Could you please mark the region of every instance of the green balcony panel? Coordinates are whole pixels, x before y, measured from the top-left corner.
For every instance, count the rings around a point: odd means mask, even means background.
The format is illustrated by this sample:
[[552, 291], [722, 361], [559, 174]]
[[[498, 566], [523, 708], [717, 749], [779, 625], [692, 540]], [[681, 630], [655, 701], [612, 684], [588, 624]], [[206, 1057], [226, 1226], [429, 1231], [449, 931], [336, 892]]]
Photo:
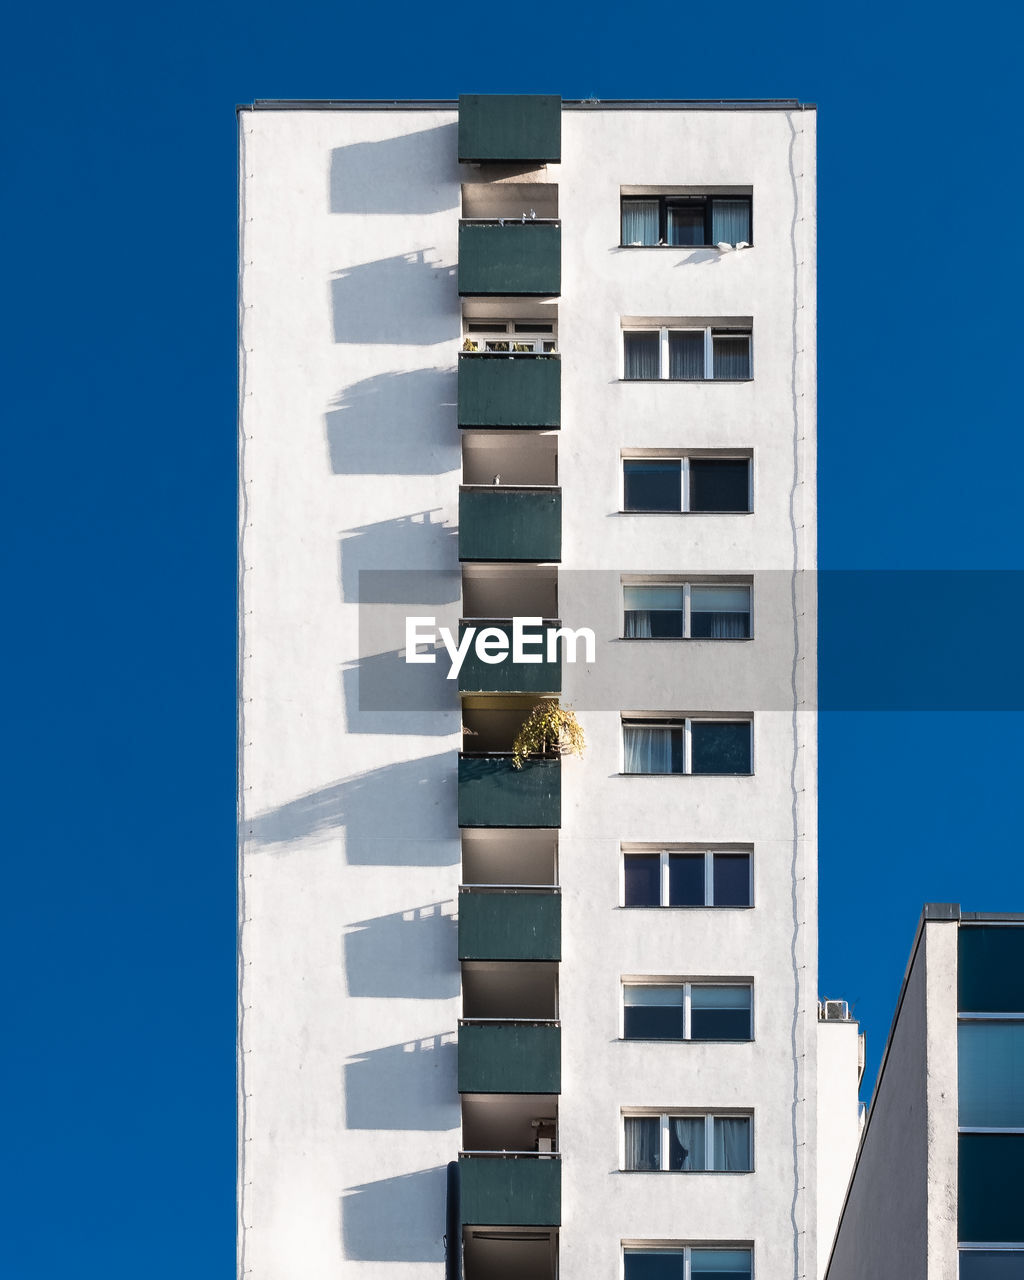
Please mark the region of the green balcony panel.
[[561, 1220], [561, 1162], [559, 1158], [480, 1156], [460, 1156], [462, 1221], [468, 1225], [516, 1226], [558, 1226]]
[[1022, 1206], [1024, 1202], [1024, 1135], [1006, 1133], [988, 1134], [959, 1134], [958, 1208], [959, 1240], [966, 1242], [1017, 1242], [1022, 1238]]
[[494, 960], [559, 961], [561, 953], [561, 899], [558, 893], [521, 891], [487, 892], [460, 892], [459, 901], [458, 941], [460, 960]]
[[460, 827], [531, 827], [554, 828], [560, 826], [560, 757], [527, 759], [520, 770], [514, 769], [510, 755], [460, 756], [458, 775], [458, 810]]
[[561, 364], [558, 356], [516, 356], [477, 354], [461, 354], [458, 367], [458, 423], [460, 427], [558, 428], [560, 423]]
[[560, 268], [561, 228], [559, 223], [542, 221], [505, 221], [503, 225], [497, 221], [461, 222], [459, 229], [458, 289], [461, 296], [557, 296], [560, 292]]
[[560, 1093], [560, 1027], [551, 1024], [511, 1023], [481, 1024], [461, 1023], [458, 1034], [458, 1089], [460, 1093], [528, 1093], [549, 1094]]
[[458, 158], [461, 163], [503, 162], [508, 163], [531, 162], [539, 164], [560, 162], [561, 138], [561, 97], [557, 95], [459, 95]]
[[[471, 647], [459, 672], [458, 685], [460, 692], [560, 694], [562, 685], [561, 642], [559, 638], [557, 659], [550, 662], [546, 660], [546, 645], [525, 649], [543, 658], [539, 663], [517, 663], [508, 658], [499, 663], [486, 663], [477, 655], [475, 647]], [[512, 644], [511, 624], [482, 622], [472, 625], [497, 629], [507, 636], [510, 655]], [[524, 627], [524, 636], [544, 635], [545, 628]], [[466, 629], [464, 624], [460, 629], [460, 644]]]
[[958, 931], [958, 1008], [965, 1012], [1024, 1012], [1024, 927], [1010, 925], [974, 926], [962, 925]]
[[559, 561], [561, 557], [561, 490], [553, 488], [506, 488], [485, 486], [461, 489], [459, 504], [459, 559], [475, 561]]

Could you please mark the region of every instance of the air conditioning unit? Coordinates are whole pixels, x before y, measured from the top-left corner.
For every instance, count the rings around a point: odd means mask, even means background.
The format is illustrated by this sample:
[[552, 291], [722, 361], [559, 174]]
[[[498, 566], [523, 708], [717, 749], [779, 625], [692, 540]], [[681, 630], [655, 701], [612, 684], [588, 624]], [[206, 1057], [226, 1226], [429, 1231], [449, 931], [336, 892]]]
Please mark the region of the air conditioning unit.
[[850, 1017], [848, 1001], [843, 1000], [827, 1000], [818, 1002], [819, 1020], [828, 1021], [849, 1021]]

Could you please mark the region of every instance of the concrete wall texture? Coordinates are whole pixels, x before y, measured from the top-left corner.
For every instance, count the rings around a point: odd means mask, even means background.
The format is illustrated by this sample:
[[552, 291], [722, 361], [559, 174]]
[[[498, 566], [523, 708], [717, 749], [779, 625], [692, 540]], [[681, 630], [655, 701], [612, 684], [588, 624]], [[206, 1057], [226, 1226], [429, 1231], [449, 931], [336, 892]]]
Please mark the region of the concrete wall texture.
[[[589, 750], [563, 766], [563, 823], [557, 844], [564, 922], [559, 998], [563, 1055], [559, 1126], [562, 1173], [561, 1280], [613, 1280], [621, 1274], [621, 1241], [739, 1241], [753, 1244], [756, 1275], [799, 1279], [817, 1273], [816, 749], [814, 589], [790, 575], [815, 568], [815, 156], [813, 111], [664, 111], [564, 110], [562, 160], [529, 180], [558, 184], [563, 286], [557, 309], [563, 384], [557, 470], [564, 500], [560, 617], [598, 631], [596, 662], [565, 667], [565, 699], [577, 707]], [[411, 570], [418, 610], [453, 628], [460, 614], [457, 520], [461, 458], [454, 374], [463, 331], [456, 272], [461, 185], [481, 182], [481, 170], [457, 164], [456, 111], [398, 109], [241, 112], [240, 717], [240, 1267], [246, 1276], [412, 1280], [441, 1275], [445, 1167], [461, 1146], [455, 1073], [460, 984], [455, 925], [461, 856], [456, 814], [456, 753], [461, 744], [459, 699], [442, 666], [409, 668], [432, 709], [366, 710], [358, 693], [381, 656], [359, 648], [359, 572], [371, 569]], [[747, 646], [627, 646], [620, 638], [619, 595], [580, 570], [627, 573], [752, 574], [787, 581], [777, 622]], [[626, 911], [619, 906], [621, 844], [628, 841], [750, 845], [755, 865], [753, 910]], [[620, 1173], [621, 1111], [629, 1107], [750, 1109], [754, 1116], [754, 1173], [682, 1177]], [[755, 511], [737, 516], [644, 516], [619, 513], [622, 452], [656, 449], [752, 449]], [[744, 978], [753, 981], [755, 1036], [750, 1044], [624, 1043], [619, 1038], [622, 977]], [[620, 382], [623, 316], [653, 318], [752, 316], [755, 379], [737, 384]], [[753, 777], [621, 777], [622, 710], [753, 714], [756, 768]], [[619, 248], [619, 187], [753, 188], [756, 246], [743, 251]], [[826, 1048], [831, 1071], [855, 1075], [856, 1035]], [[914, 1136], [905, 1133], [906, 1197], [925, 1195]], [[830, 1161], [823, 1201], [836, 1206], [842, 1161]], [[769, 676], [783, 698], [758, 704], [760, 678]], [[596, 685], [622, 693], [619, 703], [589, 696]], [[919, 1244], [905, 1239], [909, 1268]]]

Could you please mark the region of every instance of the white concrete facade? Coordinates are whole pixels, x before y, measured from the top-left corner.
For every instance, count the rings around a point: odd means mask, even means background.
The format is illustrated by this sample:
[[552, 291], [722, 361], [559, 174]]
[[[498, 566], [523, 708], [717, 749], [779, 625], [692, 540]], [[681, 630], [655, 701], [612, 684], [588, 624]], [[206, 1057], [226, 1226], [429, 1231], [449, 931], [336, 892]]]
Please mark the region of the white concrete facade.
[[[563, 277], [556, 310], [563, 394], [556, 467], [563, 500], [558, 616], [599, 636], [595, 663], [564, 668], [563, 700], [575, 705], [589, 745], [583, 759], [564, 762], [557, 856], [563, 915], [558, 1004], [563, 1055], [557, 1130], [563, 1177], [558, 1273], [562, 1280], [620, 1280], [623, 1242], [750, 1245], [756, 1277], [820, 1276], [846, 1179], [841, 1157], [856, 1144], [856, 1031], [817, 1025], [815, 554], [815, 111], [802, 109], [607, 108], [565, 105], [560, 163], [515, 180], [557, 185]], [[358, 705], [368, 660], [359, 643], [359, 571], [423, 569], [423, 612], [454, 628], [461, 613], [457, 529], [462, 442], [456, 424], [456, 360], [465, 335], [456, 274], [462, 190], [487, 181], [486, 170], [457, 163], [456, 109], [395, 108], [240, 111], [240, 1272], [261, 1279], [421, 1280], [442, 1274], [444, 1168], [463, 1145], [455, 1069], [462, 990], [454, 933], [463, 853], [456, 813], [460, 699], [439, 668], [410, 667], [433, 691], [429, 710], [368, 711]], [[618, 577], [743, 575], [753, 582], [754, 639], [746, 644], [624, 642]], [[753, 1115], [754, 1171], [734, 1174], [622, 1173], [622, 1112], [631, 1108], [742, 1111]], [[619, 906], [622, 845], [749, 848], [755, 884], [752, 909], [630, 909]], [[752, 716], [755, 766], [752, 777], [622, 776], [622, 712]], [[624, 453], [749, 450], [755, 502], [749, 515], [623, 514], [620, 489]], [[748, 980], [753, 986], [754, 1039], [746, 1044], [622, 1041], [622, 980]], [[749, 382], [628, 382], [621, 379], [623, 326], [696, 317], [750, 317], [754, 375]], [[751, 191], [754, 247], [742, 250], [619, 247], [621, 188]], [[838, 1080], [819, 1205], [819, 1051]]]

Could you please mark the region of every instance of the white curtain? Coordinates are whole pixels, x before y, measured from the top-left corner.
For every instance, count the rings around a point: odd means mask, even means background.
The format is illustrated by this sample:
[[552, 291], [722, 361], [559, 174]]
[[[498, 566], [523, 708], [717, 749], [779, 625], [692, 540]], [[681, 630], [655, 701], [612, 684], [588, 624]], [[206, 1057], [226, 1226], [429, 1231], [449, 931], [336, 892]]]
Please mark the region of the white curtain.
[[624, 738], [625, 770], [628, 773], [653, 774], [671, 773], [672, 766], [671, 730], [666, 728], [624, 725]]
[[710, 638], [745, 638], [749, 633], [750, 589], [744, 586], [732, 587], [707, 587], [694, 585], [691, 589], [691, 609], [693, 620], [693, 631], [695, 635], [707, 635], [707, 630], [698, 625], [700, 619], [710, 623]]
[[625, 1169], [633, 1171], [656, 1171], [660, 1169], [660, 1117], [625, 1117]]
[[714, 1169], [721, 1171], [750, 1171], [750, 1121], [748, 1117], [715, 1117], [714, 1122]]
[[715, 199], [712, 203], [712, 242], [716, 244], [723, 243], [734, 245], [742, 242], [750, 243], [750, 206], [747, 200], [735, 200]]
[[659, 206], [657, 200], [622, 200], [622, 245], [658, 245], [659, 235]]
[[636, 610], [627, 608], [625, 615], [625, 638], [648, 638], [652, 637], [651, 620], [651, 614], [649, 610]]
[[702, 380], [705, 376], [705, 361], [704, 352], [705, 334], [703, 330], [680, 330], [669, 332], [669, 378], [677, 380]]
[[626, 379], [658, 379], [660, 368], [660, 334], [657, 330], [648, 332], [628, 332], [624, 334], [624, 375]]
[[670, 1121], [675, 1139], [682, 1151], [682, 1162], [678, 1167], [685, 1171], [702, 1171], [706, 1169], [706, 1122], [703, 1116], [696, 1117], [673, 1117]]

